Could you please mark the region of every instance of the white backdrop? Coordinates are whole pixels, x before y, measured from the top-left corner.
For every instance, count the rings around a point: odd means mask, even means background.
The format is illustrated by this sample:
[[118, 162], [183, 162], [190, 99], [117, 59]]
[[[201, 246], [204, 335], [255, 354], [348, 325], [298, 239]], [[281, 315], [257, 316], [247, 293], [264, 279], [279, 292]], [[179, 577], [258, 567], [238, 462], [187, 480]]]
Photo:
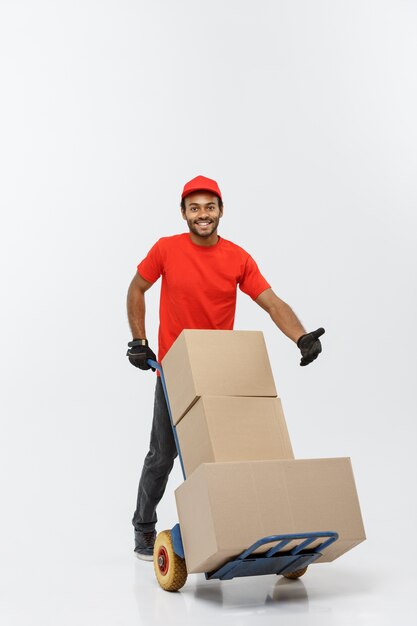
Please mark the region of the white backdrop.
[[[185, 231], [178, 206], [183, 183], [200, 173], [218, 180], [226, 204], [219, 233], [250, 251], [278, 295], [291, 305], [309, 331], [324, 325], [323, 354], [309, 367], [299, 368], [299, 351], [249, 297], [239, 294], [235, 328], [263, 330], [297, 458], [351, 455], [369, 541], [345, 558], [372, 561], [385, 534], [394, 530], [409, 537], [417, 522], [415, 498], [409, 499], [415, 476], [416, 285], [417, 57], [417, 4], [410, 1], [190, 1], [1, 1], [0, 30], [1, 77], [1, 266], [2, 270], [1, 419], [1, 555], [6, 561], [27, 553], [80, 558], [92, 551], [120, 554], [133, 550], [131, 523], [139, 475], [149, 439], [154, 385], [154, 376], [131, 367], [124, 356], [129, 335], [125, 305], [127, 288], [139, 262], [157, 238]], [[173, 491], [182, 478], [176, 465], [159, 511], [160, 530], [177, 522]], [[155, 350], [157, 339], [159, 282], [147, 294], [147, 333]]]

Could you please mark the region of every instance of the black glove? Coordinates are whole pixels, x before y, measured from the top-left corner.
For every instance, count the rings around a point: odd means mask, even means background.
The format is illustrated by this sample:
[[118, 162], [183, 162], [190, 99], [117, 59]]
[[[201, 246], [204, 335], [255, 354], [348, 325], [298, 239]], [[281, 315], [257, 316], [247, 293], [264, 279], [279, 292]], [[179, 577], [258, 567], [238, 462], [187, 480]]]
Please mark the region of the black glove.
[[128, 343], [128, 350], [126, 354], [128, 357], [131, 364], [140, 369], [145, 370], [151, 369], [155, 372], [155, 368], [149, 366], [146, 360], [151, 359], [157, 362], [157, 359], [154, 353], [148, 345], [148, 341], [145, 339], [134, 339]]
[[320, 343], [319, 337], [325, 333], [324, 328], [320, 328], [314, 331], [303, 335], [298, 339], [297, 344], [301, 352], [302, 356], [300, 363], [301, 367], [307, 365], [315, 360], [322, 350], [321, 341]]

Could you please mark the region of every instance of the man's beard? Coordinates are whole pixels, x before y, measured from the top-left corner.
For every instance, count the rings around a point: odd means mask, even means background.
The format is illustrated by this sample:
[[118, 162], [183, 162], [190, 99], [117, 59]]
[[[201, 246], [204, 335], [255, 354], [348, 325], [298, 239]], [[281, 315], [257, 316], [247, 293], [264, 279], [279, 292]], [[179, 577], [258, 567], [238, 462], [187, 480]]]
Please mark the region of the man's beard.
[[210, 222], [210, 224], [206, 231], [200, 231], [195, 225], [195, 220], [191, 220], [187, 219], [187, 224], [191, 232], [200, 237], [207, 238], [215, 232], [217, 228], [219, 223], [220, 217], [215, 218], [211, 218], [208, 220], [197, 220], [200, 221], [206, 221]]

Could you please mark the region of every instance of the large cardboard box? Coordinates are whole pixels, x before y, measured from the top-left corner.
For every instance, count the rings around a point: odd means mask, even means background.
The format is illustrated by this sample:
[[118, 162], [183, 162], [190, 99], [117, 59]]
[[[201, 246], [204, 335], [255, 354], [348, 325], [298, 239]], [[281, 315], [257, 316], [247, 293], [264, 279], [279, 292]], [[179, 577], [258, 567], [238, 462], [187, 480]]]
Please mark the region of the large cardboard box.
[[[287, 460], [211, 463], [202, 464], [177, 488], [175, 495], [188, 573], [212, 571], [243, 551], [259, 539], [269, 535], [320, 531], [336, 531], [340, 538], [325, 550], [318, 562], [332, 561], [361, 542], [366, 538], [354, 479], [349, 457], [328, 459]], [[264, 552], [270, 545], [263, 547]]]
[[197, 399], [203, 395], [276, 397], [277, 393], [263, 334], [259, 331], [197, 330], [183, 330], [162, 360], [163, 367], [174, 425], [178, 422]]
[[201, 396], [176, 426], [186, 476], [190, 475], [201, 463], [208, 462], [239, 461], [278, 459], [292, 459], [294, 456], [280, 399], [268, 397]]

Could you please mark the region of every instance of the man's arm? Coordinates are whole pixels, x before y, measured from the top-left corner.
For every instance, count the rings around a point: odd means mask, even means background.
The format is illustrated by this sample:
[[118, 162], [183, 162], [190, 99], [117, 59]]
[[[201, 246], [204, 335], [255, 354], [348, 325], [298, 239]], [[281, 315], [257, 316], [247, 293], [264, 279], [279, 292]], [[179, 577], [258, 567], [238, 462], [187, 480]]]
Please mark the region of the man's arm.
[[147, 281], [137, 272], [131, 282], [128, 290], [127, 299], [127, 309], [128, 319], [133, 338], [146, 339], [145, 322], [145, 300], [144, 293], [154, 284]]
[[288, 304], [287, 304], [276, 295], [270, 287], [262, 292], [255, 301], [259, 306], [269, 313], [270, 317], [282, 332], [296, 343], [300, 337], [306, 333], [306, 331], [297, 317]]

